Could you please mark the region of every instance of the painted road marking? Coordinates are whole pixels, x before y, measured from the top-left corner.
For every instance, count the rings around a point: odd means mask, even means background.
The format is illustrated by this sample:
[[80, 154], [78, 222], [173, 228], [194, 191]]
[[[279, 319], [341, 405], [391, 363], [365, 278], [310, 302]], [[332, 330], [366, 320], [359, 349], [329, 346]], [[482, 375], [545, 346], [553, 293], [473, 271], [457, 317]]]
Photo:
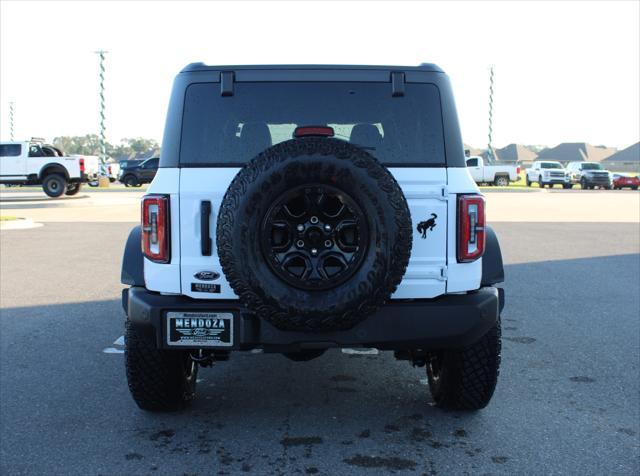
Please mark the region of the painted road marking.
[[[115, 347], [108, 347], [102, 350], [102, 352], [108, 354], [122, 354], [124, 353], [124, 349]], [[119, 336], [113, 343], [113, 345], [121, 347], [124, 346], [124, 336]]]
[[378, 355], [379, 352], [378, 349], [372, 348], [362, 348], [358, 349], [348, 348], [343, 348], [341, 352], [347, 354], [368, 355]]

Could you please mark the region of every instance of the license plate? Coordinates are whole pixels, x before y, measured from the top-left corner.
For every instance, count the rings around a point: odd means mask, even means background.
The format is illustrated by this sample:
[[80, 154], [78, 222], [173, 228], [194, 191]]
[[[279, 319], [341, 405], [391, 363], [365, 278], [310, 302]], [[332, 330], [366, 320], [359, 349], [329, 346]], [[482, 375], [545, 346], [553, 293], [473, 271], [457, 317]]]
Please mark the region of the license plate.
[[168, 312], [166, 317], [167, 335], [167, 344], [171, 346], [210, 347], [229, 347], [233, 345], [233, 313], [207, 312]]

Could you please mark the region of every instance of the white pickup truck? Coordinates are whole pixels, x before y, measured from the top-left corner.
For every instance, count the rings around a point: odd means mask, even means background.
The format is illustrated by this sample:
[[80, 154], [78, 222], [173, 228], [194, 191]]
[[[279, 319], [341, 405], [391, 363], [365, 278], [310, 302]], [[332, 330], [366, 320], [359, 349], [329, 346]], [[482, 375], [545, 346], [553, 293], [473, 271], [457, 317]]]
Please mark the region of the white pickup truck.
[[471, 156], [466, 159], [466, 165], [472, 177], [476, 183], [480, 184], [484, 183], [493, 184], [497, 186], [508, 186], [510, 182], [514, 182], [520, 180], [520, 167], [513, 165], [485, 165], [483, 158], [479, 156]]
[[59, 149], [40, 140], [32, 139], [31, 141], [13, 142], [0, 142], [0, 184], [23, 185], [42, 185], [43, 190], [49, 197], [56, 198], [62, 195], [74, 195], [79, 192], [82, 184], [95, 179], [99, 173], [99, 161], [97, 157], [85, 156], [66, 156]]
[[560, 162], [554, 161], [534, 161], [531, 167], [526, 170], [526, 184], [529, 188], [533, 182], [537, 182], [540, 188], [544, 188], [546, 184], [550, 189], [556, 184], [560, 184], [565, 189], [569, 189], [572, 187], [570, 175]]

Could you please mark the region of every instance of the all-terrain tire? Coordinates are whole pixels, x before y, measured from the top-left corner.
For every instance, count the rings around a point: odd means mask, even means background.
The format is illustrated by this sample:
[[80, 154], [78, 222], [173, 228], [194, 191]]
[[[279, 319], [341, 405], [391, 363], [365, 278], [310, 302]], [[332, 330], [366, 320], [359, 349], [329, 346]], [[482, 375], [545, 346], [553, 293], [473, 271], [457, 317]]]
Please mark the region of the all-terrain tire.
[[436, 403], [440, 407], [458, 410], [477, 410], [485, 407], [489, 402], [494, 392], [497, 382], [501, 357], [501, 332], [500, 319], [496, 324], [478, 341], [464, 348], [440, 351], [432, 355], [431, 360], [427, 365], [427, 373], [431, 394]]
[[[217, 223], [217, 247], [224, 275], [241, 301], [259, 317], [284, 330], [321, 331], [349, 329], [383, 305], [400, 284], [408, 264], [412, 243], [412, 227], [409, 209], [401, 189], [389, 171], [366, 151], [347, 142], [329, 138], [306, 137], [283, 142], [267, 149], [244, 166], [231, 183], [222, 202]], [[362, 210], [367, 231], [366, 251], [360, 264], [346, 280], [327, 289], [318, 290], [295, 287], [276, 274], [263, 253], [261, 232], [270, 209], [280, 196], [295, 188], [310, 185], [332, 187], [351, 197]]]
[[59, 174], [49, 174], [43, 179], [42, 186], [43, 190], [46, 195], [52, 198], [57, 198], [61, 196], [65, 191], [67, 186], [66, 181], [63, 175]]
[[82, 187], [82, 183], [74, 183], [68, 185], [66, 191], [65, 190], [65, 195], [69, 196], [73, 196], [78, 194], [80, 191]]
[[155, 336], [152, 329], [136, 326], [127, 319], [125, 337], [125, 365], [129, 389], [134, 400], [141, 409], [151, 411], [175, 411], [183, 408], [195, 397], [195, 393], [198, 365], [192, 360], [188, 351], [170, 350], [157, 349], [155, 345]]

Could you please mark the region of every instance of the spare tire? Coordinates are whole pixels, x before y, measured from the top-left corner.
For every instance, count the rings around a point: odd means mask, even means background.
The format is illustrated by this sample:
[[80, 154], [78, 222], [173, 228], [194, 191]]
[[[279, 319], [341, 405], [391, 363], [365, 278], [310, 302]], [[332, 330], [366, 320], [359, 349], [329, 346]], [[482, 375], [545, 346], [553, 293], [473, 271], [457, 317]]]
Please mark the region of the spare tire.
[[307, 137], [287, 141], [268, 148], [244, 166], [234, 178], [222, 201], [217, 222], [217, 249], [224, 275], [245, 306], [281, 330], [316, 331], [343, 330], [352, 327], [385, 303], [401, 282], [409, 260], [412, 242], [411, 217], [404, 195], [390, 172], [366, 151], [344, 141], [329, 138]]

